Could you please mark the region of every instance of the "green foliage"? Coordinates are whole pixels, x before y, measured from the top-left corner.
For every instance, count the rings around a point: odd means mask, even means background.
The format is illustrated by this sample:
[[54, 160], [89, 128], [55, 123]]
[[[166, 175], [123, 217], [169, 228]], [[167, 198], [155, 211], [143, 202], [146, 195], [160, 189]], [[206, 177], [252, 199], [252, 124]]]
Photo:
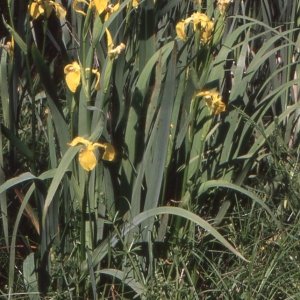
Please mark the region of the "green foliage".
[[[6, 35], [1, 37], [0, 60], [0, 143], [0, 207], [1, 211], [0, 256], [0, 292], [3, 299], [216, 299], [296, 299], [300, 293], [298, 248], [299, 216], [299, 86], [299, 1], [234, 0], [227, 5], [222, 15], [218, 6], [222, 1], [156, 0], [108, 2], [97, 0], [97, 6], [65, 1], [46, 2], [9, 0], [1, 21]], [[83, 169], [78, 157], [82, 159], [85, 146], [68, 146], [78, 135], [93, 143], [110, 143], [115, 151], [114, 161], [103, 161], [103, 151], [96, 148], [97, 166], [89, 172]], [[42, 14], [33, 20], [31, 4], [52, 10], [50, 15]], [[59, 5], [66, 8], [66, 17], [57, 15]], [[215, 25], [211, 37], [208, 30], [211, 20]], [[182, 41], [179, 29], [187, 36]], [[78, 62], [78, 70], [74, 69], [73, 61]], [[106, 9], [98, 11], [102, 3]], [[100, 90], [97, 82], [100, 73]]]

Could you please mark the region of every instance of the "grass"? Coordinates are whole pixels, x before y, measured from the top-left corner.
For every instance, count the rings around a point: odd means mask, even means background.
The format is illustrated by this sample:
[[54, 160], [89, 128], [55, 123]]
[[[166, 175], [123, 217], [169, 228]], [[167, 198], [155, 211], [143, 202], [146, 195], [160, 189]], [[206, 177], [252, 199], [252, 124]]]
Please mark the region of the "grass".
[[[82, 1], [75, 6], [62, 0], [48, 7], [50, 14], [34, 15], [29, 5], [47, 5], [43, 3], [29, 1], [18, 4], [8, 0], [2, 17], [0, 77], [1, 120], [0, 183], [1, 222], [0, 247], [0, 294], [5, 299], [296, 299], [300, 292], [298, 246], [299, 219], [298, 124], [298, 37], [299, 1], [237, 0], [229, 3], [222, 12], [215, 1], [164, 1], [154, 0], [113, 2], [112, 13], [108, 13], [106, 1], [98, 1], [96, 6], [89, 6]], [[108, 143], [114, 147], [114, 160], [105, 160]], [[84, 137], [86, 145], [68, 146], [76, 137]], [[100, 72], [100, 90], [96, 84]], [[96, 165], [91, 164], [96, 156]]]

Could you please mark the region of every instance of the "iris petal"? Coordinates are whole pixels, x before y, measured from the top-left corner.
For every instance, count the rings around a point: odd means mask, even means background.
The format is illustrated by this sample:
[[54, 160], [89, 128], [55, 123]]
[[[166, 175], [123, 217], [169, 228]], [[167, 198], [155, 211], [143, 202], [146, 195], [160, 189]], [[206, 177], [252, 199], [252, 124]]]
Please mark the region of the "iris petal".
[[87, 140], [82, 137], [75, 137], [71, 143], [68, 143], [69, 146], [76, 146], [80, 144], [82, 144], [86, 146], [86, 148], [80, 150], [79, 158], [79, 162], [80, 164], [85, 170], [90, 171], [94, 169], [97, 163], [97, 159], [94, 153], [95, 148], [100, 148], [104, 149], [104, 154], [103, 152], [102, 159], [104, 160], [111, 161], [113, 160], [115, 156], [115, 152], [114, 148], [111, 144], [107, 143], [102, 144], [100, 143], [93, 143]]
[[79, 64], [75, 61], [73, 63], [68, 65], [64, 68], [64, 72], [66, 75], [66, 81], [67, 85], [72, 92], [75, 93], [77, 88], [80, 83], [80, 68]]

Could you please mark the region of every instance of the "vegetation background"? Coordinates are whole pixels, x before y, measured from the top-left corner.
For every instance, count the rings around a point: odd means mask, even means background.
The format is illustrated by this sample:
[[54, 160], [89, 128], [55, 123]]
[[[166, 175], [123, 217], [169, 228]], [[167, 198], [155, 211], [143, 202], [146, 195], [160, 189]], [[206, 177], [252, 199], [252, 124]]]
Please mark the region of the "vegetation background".
[[[7, 0], [1, 2], [0, 95], [1, 103], [0, 168], [0, 291], [2, 299], [300, 299], [299, 218], [299, 45], [300, 0], [193, 1], [189, 0], [93, 1], [42, 0], [28, 1]], [[114, 159], [105, 160], [109, 145], [113, 145]], [[69, 144], [77, 137], [82, 137], [81, 145]], [[97, 82], [100, 73], [100, 90]], [[97, 165], [90, 164], [96, 158]]]

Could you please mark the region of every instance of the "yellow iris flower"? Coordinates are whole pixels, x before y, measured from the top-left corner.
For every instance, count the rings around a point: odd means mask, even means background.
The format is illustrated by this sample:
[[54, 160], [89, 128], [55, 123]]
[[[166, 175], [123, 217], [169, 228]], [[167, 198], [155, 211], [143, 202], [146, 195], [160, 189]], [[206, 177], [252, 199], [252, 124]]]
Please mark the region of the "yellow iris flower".
[[132, 5], [134, 8], [138, 8], [139, 2], [141, 0], [133, 0]]
[[[64, 72], [66, 75], [66, 81], [67, 85], [72, 92], [75, 93], [77, 88], [80, 83], [80, 79], [81, 73], [79, 64], [75, 61], [71, 64], [69, 64], [64, 68]], [[92, 69], [92, 73], [96, 75], [97, 79], [96, 80], [95, 86], [95, 90], [100, 90], [100, 72], [96, 69]], [[84, 72], [89, 73], [90, 72], [90, 68], [87, 68]]]
[[120, 5], [120, 4], [119, 0], [118, 3], [116, 5], [110, 4], [107, 3], [110, 1], [106, 0], [92, 0], [89, 2], [88, 2], [85, 0], [75, 0], [73, 3], [73, 8], [76, 12], [81, 14], [86, 15], [86, 13], [78, 8], [77, 9], [77, 4], [79, 3], [83, 3], [89, 6], [90, 7], [95, 7], [98, 15], [103, 14], [101, 13], [105, 12], [104, 21], [107, 21], [111, 14], [115, 12], [119, 9]]
[[213, 30], [214, 30], [214, 23], [204, 14], [198, 12], [191, 14], [191, 17], [177, 23], [176, 28], [177, 35], [183, 40], [186, 41], [185, 25], [190, 24], [190, 23], [194, 24], [194, 31], [195, 31], [199, 30], [201, 35], [201, 42], [207, 43], [205, 42], [207, 42], [211, 39]]
[[80, 164], [85, 170], [90, 171], [94, 169], [97, 163], [97, 160], [94, 151], [96, 148], [100, 148], [104, 150], [104, 152], [102, 156], [102, 160], [112, 161], [113, 160], [115, 156], [115, 152], [114, 148], [111, 144], [107, 143], [102, 144], [100, 143], [93, 143], [87, 140], [82, 137], [77, 137], [70, 143], [67, 144], [70, 146], [78, 146], [76, 145], [81, 144], [85, 145], [85, 149], [81, 149], [79, 155], [79, 162]]
[[213, 92], [206, 91], [202, 92], [199, 92], [196, 96], [200, 97], [201, 96], [205, 98], [206, 102], [206, 106], [208, 107], [209, 113], [210, 114], [212, 114], [217, 115], [226, 110], [226, 106], [222, 101], [222, 96], [220, 96], [219, 92]]
[[[66, 83], [71, 92], [75, 93], [80, 83], [81, 77], [81, 69], [79, 63], [75, 61], [71, 64], [66, 65], [64, 69], [64, 73], [66, 74]], [[113, 42], [112, 37], [108, 29], [106, 27], [108, 54], [110, 58], [114, 58], [118, 56], [125, 48], [125, 44], [122, 43], [115, 48]], [[96, 75], [96, 82], [94, 88], [96, 91], [100, 90], [100, 72], [96, 69], [92, 69], [91, 72]], [[84, 70], [87, 75], [90, 71], [90, 68], [88, 68]]]
[[217, 2], [217, 6], [219, 6], [221, 16], [222, 15], [225, 13], [226, 9], [230, 2], [233, 2], [233, 0], [220, 0]]
[[59, 19], [62, 19], [66, 17], [66, 11], [64, 7], [62, 5], [51, 0], [35, 0], [31, 3], [30, 8], [30, 15], [35, 19], [37, 19], [40, 15], [44, 15], [48, 18], [54, 8], [56, 15]]

